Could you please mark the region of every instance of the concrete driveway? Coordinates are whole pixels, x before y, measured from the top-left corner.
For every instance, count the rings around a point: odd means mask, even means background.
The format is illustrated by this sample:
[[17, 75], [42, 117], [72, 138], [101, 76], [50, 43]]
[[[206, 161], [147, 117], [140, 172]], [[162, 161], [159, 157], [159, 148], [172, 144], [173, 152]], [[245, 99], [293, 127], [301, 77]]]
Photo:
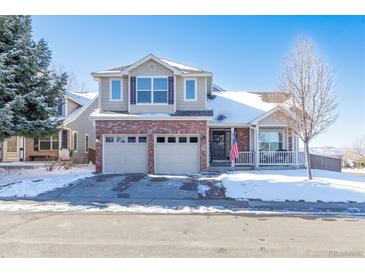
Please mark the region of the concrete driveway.
[[[124, 174], [122, 175], [99, 175], [81, 180], [74, 184], [67, 187], [41, 194], [31, 200], [68, 202], [67, 203], [79, 205], [91, 204], [95, 206], [102, 206], [111, 203], [123, 205], [129, 205], [133, 204], [140, 205], [155, 205], [174, 208], [185, 206], [190, 206], [207, 205], [211, 206], [218, 205], [218, 200], [225, 199], [223, 188], [218, 187], [208, 180], [200, 180], [199, 177], [189, 176], [153, 176], [142, 174]], [[239, 204], [243, 207], [247, 206], [247, 202], [243, 201], [226, 200], [229, 202]]]

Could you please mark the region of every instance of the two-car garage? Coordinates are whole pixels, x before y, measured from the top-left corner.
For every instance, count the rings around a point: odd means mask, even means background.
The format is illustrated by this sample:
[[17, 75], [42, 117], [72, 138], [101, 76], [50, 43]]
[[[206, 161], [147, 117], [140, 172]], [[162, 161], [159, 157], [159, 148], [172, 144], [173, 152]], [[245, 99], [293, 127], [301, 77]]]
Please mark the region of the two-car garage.
[[[172, 174], [199, 173], [200, 152], [199, 139], [197, 135], [154, 135], [153, 141], [154, 154], [149, 156], [155, 159], [153, 159], [156, 174]], [[148, 137], [144, 135], [105, 135], [103, 139], [103, 168], [105, 173], [147, 173], [148, 169]]]

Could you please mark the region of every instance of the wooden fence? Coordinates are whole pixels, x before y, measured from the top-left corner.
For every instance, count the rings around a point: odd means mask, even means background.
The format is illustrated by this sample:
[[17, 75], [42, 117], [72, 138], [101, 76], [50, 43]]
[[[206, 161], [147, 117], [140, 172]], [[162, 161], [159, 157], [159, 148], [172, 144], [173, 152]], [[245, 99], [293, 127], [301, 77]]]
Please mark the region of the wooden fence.
[[337, 158], [324, 156], [312, 154], [310, 154], [311, 167], [314, 169], [319, 169], [332, 171], [341, 172], [342, 166], [342, 160], [341, 158]]

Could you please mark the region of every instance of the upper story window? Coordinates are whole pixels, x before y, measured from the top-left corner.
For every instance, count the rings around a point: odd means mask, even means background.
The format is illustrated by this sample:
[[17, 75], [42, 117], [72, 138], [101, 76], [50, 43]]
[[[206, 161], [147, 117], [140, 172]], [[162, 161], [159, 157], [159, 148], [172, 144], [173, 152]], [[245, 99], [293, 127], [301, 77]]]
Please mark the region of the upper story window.
[[137, 77], [137, 84], [136, 88], [137, 94], [137, 104], [167, 104], [168, 100], [168, 81], [167, 77]]
[[110, 100], [113, 101], [122, 101], [122, 80], [118, 79], [111, 79], [110, 82]]
[[197, 88], [196, 79], [185, 79], [184, 82], [184, 87], [185, 101], [196, 101], [197, 99]]

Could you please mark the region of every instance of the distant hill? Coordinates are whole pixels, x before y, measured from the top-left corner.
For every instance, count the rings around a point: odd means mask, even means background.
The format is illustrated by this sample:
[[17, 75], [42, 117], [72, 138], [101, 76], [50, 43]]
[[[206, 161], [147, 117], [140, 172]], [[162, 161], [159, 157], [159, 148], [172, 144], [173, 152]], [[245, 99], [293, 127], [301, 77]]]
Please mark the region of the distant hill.
[[340, 148], [329, 146], [326, 146], [322, 147], [314, 147], [310, 148], [310, 153], [318, 155], [334, 157], [342, 157], [344, 154], [346, 150], [345, 148]]

